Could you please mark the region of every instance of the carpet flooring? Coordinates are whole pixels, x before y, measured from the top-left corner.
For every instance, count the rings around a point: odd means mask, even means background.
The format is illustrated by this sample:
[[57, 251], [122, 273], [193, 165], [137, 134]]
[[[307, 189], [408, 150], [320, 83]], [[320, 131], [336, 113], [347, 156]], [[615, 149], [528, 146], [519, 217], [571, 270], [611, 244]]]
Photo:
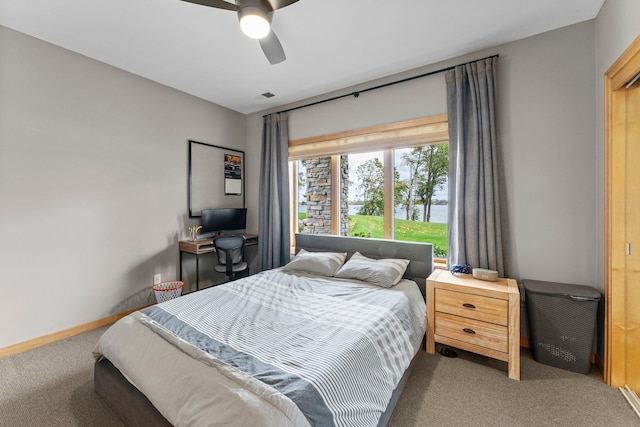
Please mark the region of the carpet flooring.
[[[420, 354], [412, 374], [391, 418], [389, 427], [436, 426], [621, 426], [640, 426], [640, 421], [619, 391], [604, 384], [595, 370], [589, 375], [578, 374], [535, 362], [527, 352], [523, 350], [520, 382], [508, 379], [506, 363], [460, 351], [458, 358], [447, 358], [440, 355]], [[105, 327], [33, 350], [0, 360], [0, 427], [70, 426], [123, 427], [122, 423], [94, 391], [92, 350]]]

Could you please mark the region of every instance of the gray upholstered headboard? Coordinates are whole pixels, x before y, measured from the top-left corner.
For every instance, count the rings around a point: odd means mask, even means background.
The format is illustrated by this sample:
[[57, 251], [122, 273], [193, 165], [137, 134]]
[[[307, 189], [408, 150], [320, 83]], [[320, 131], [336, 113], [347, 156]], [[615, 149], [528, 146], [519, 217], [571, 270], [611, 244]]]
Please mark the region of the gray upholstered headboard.
[[352, 237], [298, 233], [296, 237], [296, 253], [301, 249], [312, 251], [328, 251], [347, 252], [347, 260], [357, 251], [370, 258], [401, 258], [411, 260], [403, 277], [416, 281], [424, 296], [425, 292], [426, 279], [431, 273], [433, 269], [433, 245], [429, 243], [423, 243]]

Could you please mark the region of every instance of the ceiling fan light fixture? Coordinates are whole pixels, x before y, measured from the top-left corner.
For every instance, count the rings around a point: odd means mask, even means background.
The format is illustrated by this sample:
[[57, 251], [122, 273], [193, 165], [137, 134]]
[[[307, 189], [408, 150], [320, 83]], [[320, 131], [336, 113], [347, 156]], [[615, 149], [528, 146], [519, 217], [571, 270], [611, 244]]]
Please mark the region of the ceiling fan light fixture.
[[271, 14], [266, 12], [259, 7], [251, 6], [241, 8], [238, 12], [240, 26], [244, 34], [251, 38], [257, 39], [261, 39], [267, 36], [270, 31]]

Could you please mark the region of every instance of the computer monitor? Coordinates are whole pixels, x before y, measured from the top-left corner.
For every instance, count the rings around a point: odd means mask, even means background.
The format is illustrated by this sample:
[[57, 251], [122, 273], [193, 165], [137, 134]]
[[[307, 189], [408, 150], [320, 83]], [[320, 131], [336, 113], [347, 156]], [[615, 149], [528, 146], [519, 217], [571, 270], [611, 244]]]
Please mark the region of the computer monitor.
[[201, 224], [202, 228], [200, 234], [200, 238], [207, 238], [223, 234], [242, 234], [246, 232], [246, 218], [247, 208], [221, 208], [219, 209], [203, 209], [201, 212]]

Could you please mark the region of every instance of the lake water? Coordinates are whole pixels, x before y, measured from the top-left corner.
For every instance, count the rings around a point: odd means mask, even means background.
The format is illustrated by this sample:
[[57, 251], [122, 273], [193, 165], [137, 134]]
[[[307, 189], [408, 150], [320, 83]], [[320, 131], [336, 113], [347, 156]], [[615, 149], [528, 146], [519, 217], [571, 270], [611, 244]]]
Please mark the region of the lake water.
[[[438, 223], [447, 223], [448, 205], [431, 205], [431, 222]], [[405, 210], [402, 206], [397, 206], [395, 209], [395, 219], [406, 219], [406, 215]], [[362, 205], [349, 205], [349, 214], [358, 214], [358, 213]], [[418, 220], [422, 221], [423, 207], [421, 206], [417, 206], [418, 214]]]

